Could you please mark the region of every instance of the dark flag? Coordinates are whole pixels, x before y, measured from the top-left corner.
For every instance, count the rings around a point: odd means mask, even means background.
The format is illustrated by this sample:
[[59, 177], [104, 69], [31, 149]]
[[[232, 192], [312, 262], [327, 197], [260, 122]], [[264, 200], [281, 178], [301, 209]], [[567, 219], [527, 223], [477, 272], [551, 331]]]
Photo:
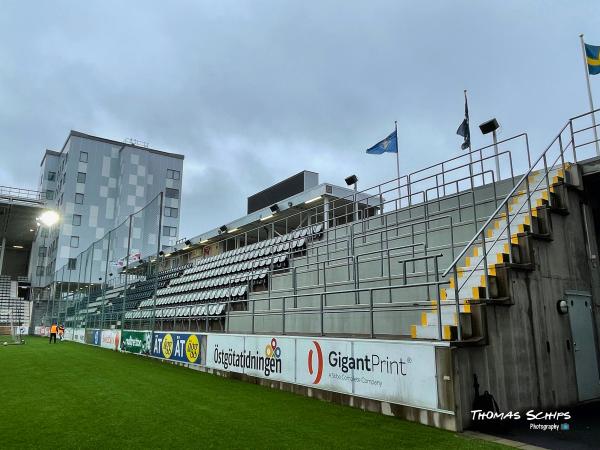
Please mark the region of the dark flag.
[[463, 121], [457, 130], [457, 135], [463, 136], [464, 141], [460, 148], [463, 150], [467, 150], [470, 146], [470, 134], [469, 119], [468, 106], [466, 94], [465, 90], [465, 117]]

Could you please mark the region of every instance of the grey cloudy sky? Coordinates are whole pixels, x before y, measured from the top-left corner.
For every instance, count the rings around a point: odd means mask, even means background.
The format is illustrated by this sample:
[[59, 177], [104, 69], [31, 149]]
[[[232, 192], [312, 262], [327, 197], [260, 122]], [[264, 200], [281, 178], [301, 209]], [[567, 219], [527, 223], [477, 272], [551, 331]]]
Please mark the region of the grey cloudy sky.
[[[3, 0], [0, 25], [0, 185], [36, 187], [43, 149], [60, 149], [70, 129], [120, 140], [128, 136], [149, 142], [152, 147], [185, 154], [182, 224], [180, 236], [192, 236], [243, 215], [247, 196], [303, 169], [320, 172], [322, 181], [343, 184], [344, 176], [356, 172], [364, 186], [395, 177], [394, 155], [368, 156], [363, 150], [392, 131], [394, 119], [399, 123], [402, 172], [409, 171], [459, 153], [460, 138], [454, 134], [463, 116], [463, 89], [468, 89], [472, 124], [498, 116], [504, 138], [521, 131], [529, 131], [534, 153], [538, 153], [570, 116], [586, 111], [587, 101], [578, 35], [585, 32], [588, 42], [600, 44], [600, 2], [512, 1], [234, 1], [51, 1]], [[472, 129], [474, 146], [488, 141]], [[592, 80], [600, 96], [600, 77]]]

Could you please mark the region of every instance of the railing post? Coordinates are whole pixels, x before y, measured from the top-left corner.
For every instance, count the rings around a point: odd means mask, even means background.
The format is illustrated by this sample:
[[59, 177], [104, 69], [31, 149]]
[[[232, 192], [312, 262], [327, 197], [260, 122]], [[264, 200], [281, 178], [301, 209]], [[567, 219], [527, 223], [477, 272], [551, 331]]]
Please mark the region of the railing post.
[[571, 137], [571, 143], [573, 151], [574, 163], [578, 163], [577, 158], [575, 141], [574, 134], [573, 125], [572, 120], [569, 120], [569, 124]]
[[320, 335], [324, 337], [324, 306], [325, 296], [324, 292], [319, 294], [320, 300]]
[[370, 337], [374, 339], [374, 317], [373, 296], [373, 291], [371, 288], [369, 291], [369, 303], [370, 323]]
[[[543, 155], [544, 169], [544, 175], [546, 183], [546, 189], [548, 198], [548, 202], [550, 205], [550, 198], [551, 200], [550, 193], [551, 195], [550, 188], [550, 183], [548, 173], [549, 175], [549, 170], [547, 164], [547, 160], [545, 152]], [[532, 227], [532, 222], [530, 222], [530, 223]]]
[[462, 327], [460, 317], [460, 303], [459, 298], [458, 277], [458, 273], [456, 265], [453, 272], [455, 289], [455, 307], [457, 319], [457, 338], [459, 341], [462, 340]]
[[[436, 284], [436, 303], [437, 307], [438, 325], [438, 336], [440, 341], [443, 340], [442, 321], [441, 299], [440, 290], [439, 277], [438, 270], [437, 255], [434, 258], [434, 268], [436, 275], [435, 274]], [[458, 298], [457, 296], [456, 302], [458, 302]]]
[[[485, 238], [485, 231], [484, 229], [481, 235], [482, 237], [482, 254], [484, 270], [484, 274], [486, 282], [485, 290], [486, 296], [486, 298], [490, 298], [489, 291], [489, 280], [488, 271], [487, 252]], [[457, 301], [458, 303], [458, 299], [457, 297]], [[475, 266], [474, 271], [476, 268]]]
[[505, 203], [505, 211], [507, 224], [506, 225], [506, 231], [508, 244], [509, 252], [509, 262], [511, 263], [513, 262], [512, 251], [512, 240], [510, 224], [510, 212], [509, 208], [508, 203]]
[[284, 296], [282, 300], [282, 335], [285, 335], [286, 333], [285, 321], [286, 301], [286, 297]]

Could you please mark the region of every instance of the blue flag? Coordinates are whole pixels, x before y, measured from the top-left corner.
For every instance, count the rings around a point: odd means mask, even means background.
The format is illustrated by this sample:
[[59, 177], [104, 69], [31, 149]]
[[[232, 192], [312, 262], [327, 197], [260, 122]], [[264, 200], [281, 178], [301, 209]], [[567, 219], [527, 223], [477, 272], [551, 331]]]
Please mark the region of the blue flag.
[[585, 45], [586, 60], [589, 74], [592, 75], [600, 74], [600, 46], [596, 46], [588, 44]]
[[396, 131], [394, 131], [384, 139], [376, 144], [370, 148], [366, 150], [366, 154], [374, 154], [378, 155], [387, 152], [394, 153], [398, 153], [398, 147]]

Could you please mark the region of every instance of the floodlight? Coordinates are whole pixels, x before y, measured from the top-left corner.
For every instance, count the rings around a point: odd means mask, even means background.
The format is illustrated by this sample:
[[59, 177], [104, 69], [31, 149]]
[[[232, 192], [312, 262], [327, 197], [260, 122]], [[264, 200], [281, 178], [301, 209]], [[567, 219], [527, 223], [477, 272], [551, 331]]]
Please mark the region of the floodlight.
[[275, 213], [279, 211], [280, 209], [278, 205], [276, 204], [274, 204], [270, 206], [270, 209], [272, 213]]
[[358, 178], [357, 176], [353, 174], [354, 175], [348, 176], [349, 177], [345, 178], [345, 181], [348, 186], [356, 184], [358, 180]]
[[481, 129], [482, 134], [488, 134], [495, 131], [499, 128], [499, 124], [496, 118], [493, 118], [479, 125], [480, 131]]
[[220, 234], [221, 233], [225, 233], [227, 231], [228, 227], [226, 225], [222, 225], [219, 229]]
[[50, 210], [48, 210], [41, 214], [40, 218], [39, 218], [44, 225], [48, 227], [51, 227], [56, 224], [59, 220], [59, 215], [56, 211]]
[[190, 240], [186, 240], [185, 243], [186, 246], [188, 246], [192, 245], [192, 242]]

